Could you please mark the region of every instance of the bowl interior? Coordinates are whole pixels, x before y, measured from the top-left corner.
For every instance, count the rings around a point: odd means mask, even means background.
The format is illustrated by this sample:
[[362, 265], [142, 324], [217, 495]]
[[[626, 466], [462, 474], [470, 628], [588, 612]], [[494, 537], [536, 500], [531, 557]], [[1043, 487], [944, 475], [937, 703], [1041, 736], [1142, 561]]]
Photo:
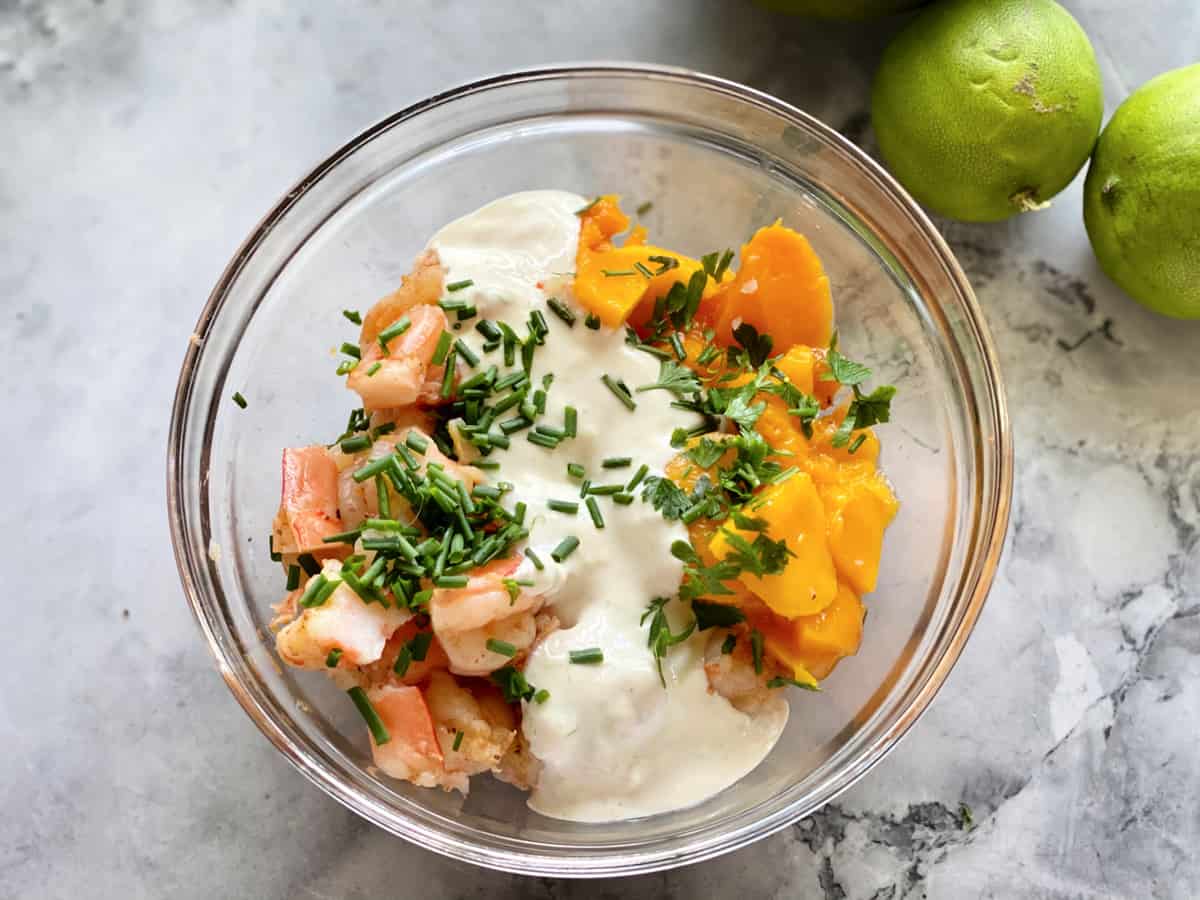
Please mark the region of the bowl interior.
[[[177, 413], [172, 497], [181, 570], [226, 678], [265, 732], [318, 784], [380, 824], [443, 852], [511, 870], [575, 873], [648, 869], [731, 848], [815, 808], [868, 768], [914, 719], [949, 667], [979, 607], [1002, 480], [989, 467], [1003, 412], [964, 284], [927, 223], [832, 134], [746, 91], [667, 72], [591, 70], [496, 81], [383, 123], [313, 173], [265, 223], [228, 270], [202, 322], [204, 342], [188, 354]], [[652, 201], [644, 220], [655, 242], [693, 254], [740, 245], [757, 227], [778, 219], [809, 236], [831, 279], [843, 350], [873, 366], [876, 382], [898, 386], [892, 423], [880, 428], [885, 469], [903, 505], [887, 535], [879, 586], [871, 596], [862, 650], [841, 664], [819, 695], [793, 691], [791, 724], [769, 759], [734, 787], [692, 808], [648, 819], [587, 826], [546, 819], [526, 809], [522, 793], [486, 778], [475, 779], [469, 798], [420, 789], [372, 775], [367, 737], [350, 702], [321, 675], [280, 668], [266, 624], [284, 591], [279, 568], [268, 559], [267, 535], [277, 499], [280, 448], [333, 440], [357, 400], [334, 374], [336, 347], [356, 334], [340, 311], [366, 308], [395, 286], [429, 236], [442, 224], [504, 194], [534, 188], [620, 193], [628, 209]], [[244, 412], [228, 400], [237, 389], [250, 401]]]

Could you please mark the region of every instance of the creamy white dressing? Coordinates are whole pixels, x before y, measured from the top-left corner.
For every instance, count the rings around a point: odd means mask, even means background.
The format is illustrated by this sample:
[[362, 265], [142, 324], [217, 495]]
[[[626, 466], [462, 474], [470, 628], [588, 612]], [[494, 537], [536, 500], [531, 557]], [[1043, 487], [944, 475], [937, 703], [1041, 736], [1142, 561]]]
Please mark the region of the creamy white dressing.
[[[595, 528], [579, 496], [579, 482], [566, 474], [567, 462], [582, 464], [593, 484], [627, 482], [642, 463], [658, 476], [675, 453], [669, 442], [673, 429], [695, 425], [694, 415], [671, 407], [672, 395], [662, 390], [637, 393], [637, 410], [628, 411], [600, 380], [605, 372], [634, 388], [656, 381], [660, 364], [653, 357], [626, 344], [623, 330], [585, 328], [581, 311], [572, 329], [546, 308], [546, 298], [554, 295], [573, 305], [569, 284], [577, 252], [583, 196], [557, 191], [531, 191], [502, 198], [441, 229], [430, 242], [447, 270], [447, 282], [473, 281], [453, 296], [474, 302], [482, 318], [507, 322], [523, 335], [530, 310], [542, 310], [551, 330], [533, 361], [534, 382], [553, 372], [543, 423], [561, 425], [566, 404], [578, 408], [578, 435], [552, 450], [529, 443], [523, 431], [512, 436], [511, 449], [492, 455], [502, 466], [494, 478], [516, 485], [507, 502], [525, 501], [530, 545], [545, 563], [544, 571], [524, 562], [519, 577], [532, 579], [564, 626], [535, 648], [524, 671], [530, 683], [551, 693], [545, 704], [525, 703], [522, 727], [544, 768], [528, 803], [535, 811], [557, 818], [590, 822], [634, 818], [693, 805], [741, 779], [767, 755], [786, 724], [788, 708], [782, 696], [751, 718], [709, 690], [702, 663], [707, 634], [699, 634], [671, 649], [662, 666], [668, 687], [663, 689], [640, 617], [653, 597], [675, 595], [683, 567], [669, 552], [672, 541], [688, 538], [680, 522], [668, 522], [640, 498], [627, 507], [598, 496], [607, 527]], [[486, 355], [472, 321], [457, 334], [483, 358], [482, 365], [503, 363], [499, 350]], [[580, 546], [561, 566], [551, 561], [551, 550], [567, 535], [579, 537]], [[599, 646], [605, 658], [599, 665], [570, 664], [569, 651]], [[547, 509], [549, 498], [580, 503], [575, 517]], [[604, 470], [602, 459], [632, 456], [630, 468]]]

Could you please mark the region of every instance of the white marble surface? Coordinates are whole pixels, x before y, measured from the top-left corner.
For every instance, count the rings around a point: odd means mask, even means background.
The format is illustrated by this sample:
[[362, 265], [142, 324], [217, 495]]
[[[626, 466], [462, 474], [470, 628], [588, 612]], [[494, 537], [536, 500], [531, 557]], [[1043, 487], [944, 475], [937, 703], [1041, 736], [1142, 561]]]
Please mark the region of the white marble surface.
[[[795, 102], [871, 147], [864, 109], [870, 70], [893, 26], [820, 26], [769, 15], [735, 0], [522, 3], [155, 0], [0, 0], [0, 366], [7, 433], [0, 464], [7, 510], [4, 692], [0, 696], [0, 897], [573, 897], [1076, 898], [1200, 896], [1200, 731], [1200, 327], [1161, 320], [1128, 302], [1095, 268], [1080, 223], [1078, 182], [1048, 212], [994, 227], [946, 227], [985, 307], [1003, 358], [1016, 434], [1018, 472], [1012, 537], [994, 591], [966, 653], [929, 713], [889, 759], [822, 813], [740, 853], [682, 871], [623, 882], [569, 883], [494, 875], [443, 860], [367, 826], [310, 786], [267, 745], [222, 686], [180, 593], [165, 527], [163, 462], [169, 404], [184, 343], [213, 280], [237, 243], [283, 189], [334, 146], [375, 119], [442, 87], [493, 71], [552, 61], [610, 57], [680, 64], [745, 81]], [[1098, 49], [1110, 106], [1154, 73], [1197, 59], [1200, 9], [1190, 0], [1072, 0]]]

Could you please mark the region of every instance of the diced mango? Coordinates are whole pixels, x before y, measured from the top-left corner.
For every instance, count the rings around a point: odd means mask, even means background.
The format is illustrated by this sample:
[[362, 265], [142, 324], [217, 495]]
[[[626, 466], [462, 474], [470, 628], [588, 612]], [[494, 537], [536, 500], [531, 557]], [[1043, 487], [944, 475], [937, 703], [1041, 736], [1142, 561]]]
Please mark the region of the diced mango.
[[877, 581], [884, 531], [897, 513], [898, 503], [886, 481], [878, 473], [862, 479], [822, 487], [821, 492], [827, 516], [829, 547], [839, 576], [861, 595], [874, 591]]
[[[657, 298], [665, 294], [677, 282], [687, 283], [694, 273], [701, 268], [700, 262], [652, 245], [629, 245], [596, 251], [586, 249], [581, 245], [577, 257], [574, 287], [576, 299], [586, 309], [596, 314], [606, 326], [617, 327], [625, 323], [640, 305], [645, 305], [644, 317], [648, 317]], [[636, 268], [639, 264], [651, 272], [657, 272], [663, 264], [649, 260], [650, 256], [666, 256], [678, 260], [678, 266], [648, 279]], [[706, 288], [710, 294], [717, 289], [710, 281]]]
[[[799, 471], [787, 480], [764, 489], [749, 512], [767, 523], [767, 536], [774, 540], [785, 540], [788, 548], [794, 555], [780, 574], [758, 576], [744, 570], [739, 579], [775, 612], [788, 618], [816, 614], [833, 602], [837, 589], [836, 573], [828, 545], [824, 507], [811, 477]], [[723, 529], [712, 538], [709, 548], [718, 560], [729, 555], [732, 549]], [[727, 529], [752, 542], [757, 536], [754, 532], [737, 530], [731, 523]]]
[[773, 337], [775, 352], [785, 351], [795, 345], [826, 346], [832, 334], [832, 305], [829, 281], [815, 252], [804, 236], [778, 223], [759, 230], [741, 250], [740, 268], [733, 279], [724, 284], [716, 300], [717, 312], [715, 323], [718, 340], [726, 344], [733, 342], [732, 331], [738, 319]]
[[814, 371], [815, 357], [813, 349], [804, 345], [794, 345], [775, 361], [775, 365], [797, 389], [807, 394], [812, 394], [814, 389]]
[[774, 614], [750, 613], [749, 622], [763, 634], [765, 648], [770, 655], [794, 671], [797, 681], [823, 678], [831, 671], [838, 660], [855, 653], [861, 643], [864, 609], [858, 596], [845, 585], [839, 585], [834, 601], [818, 614], [789, 620]]

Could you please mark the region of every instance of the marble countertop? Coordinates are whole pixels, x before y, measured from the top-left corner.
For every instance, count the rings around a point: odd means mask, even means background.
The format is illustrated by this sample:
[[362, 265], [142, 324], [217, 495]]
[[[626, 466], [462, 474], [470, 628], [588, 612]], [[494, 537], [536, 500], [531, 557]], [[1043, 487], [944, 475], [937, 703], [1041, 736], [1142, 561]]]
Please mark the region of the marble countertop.
[[[408, 897], [821, 897], [829, 899], [1190, 897], [1200, 895], [1200, 787], [1196, 729], [1200, 709], [1200, 327], [1160, 319], [1129, 302], [1095, 267], [1080, 219], [1078, 181], [1048, 211], [996, 226], [944, 226], [984, 305], [1003, 360], [1015, 429], [1017, 474], [1010, 541], [993, 592], [965, 654], [929, 712], [888, 760], [821, 813], [739, 853], [681, 871], [618, 882], [560, 882], [495, 875], [431, 855], [358, 820], [304, 780], [262, 738], [225, 689], [181, 595], [166, 529], [163, 464], [170, 401], [186, 340], [209, 288], [236, 245], [285, 187], [346, 138], [381, 116], [446, 86], [499, 70], [572, 59], [636, 59], [690, 66], [761, 87], [803, 107], [871, 149], [865, 106], [871, 70], [895, 23], [866, 27], [813, 24], [771, 15], [735, 0], [588, 3], [454, 2], [333, 4], [312, 0], [8, 0], [0, 5], [0, 364], [8, 437], [0, 451], [9, 519], [0, 801], [0, 897]], [[1096, 43], [1110, 109], [1132, 88], [1162, 70], [1196, 61], [1200, 8], [1191, 0], [1067, 0]]]

